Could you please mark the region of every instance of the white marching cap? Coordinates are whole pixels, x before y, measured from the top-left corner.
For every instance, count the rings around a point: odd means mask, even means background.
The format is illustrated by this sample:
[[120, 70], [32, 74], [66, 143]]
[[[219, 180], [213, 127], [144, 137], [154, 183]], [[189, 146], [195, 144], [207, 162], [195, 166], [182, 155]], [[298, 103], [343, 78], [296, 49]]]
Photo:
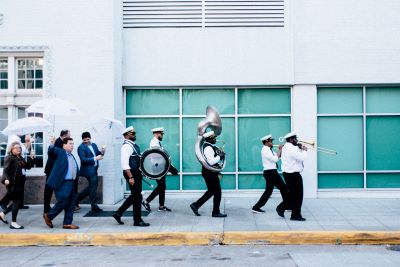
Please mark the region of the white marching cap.
[[283, 137], [286, 139], [294, 136], [297, 136], [296, 132], [291, 132], [287, 134]]
[[210, 131], [205, 133], [204, 132], [203, 137], [206, 138], [207, 138], [212, 136], [216, 136], [215, 135], [214, 131]]
[[272, 135], [270, 134], [265, 136], [259, 139], [262, 141], [265, 141], [269, 139], [272, 139], [273, 141]]
[[132, 131], [135, 132], [135, 128], [134, 130], [133, 126], [130, 126], [128, 127], [124, 130], [123, 130], [121, 134], [123, 135], [127, 133]]
[[162, 127], [157, 127], [159, 128], [154, 128], [150, 130], [154, 133], [157, 132], [164, 132], [164, 128]]

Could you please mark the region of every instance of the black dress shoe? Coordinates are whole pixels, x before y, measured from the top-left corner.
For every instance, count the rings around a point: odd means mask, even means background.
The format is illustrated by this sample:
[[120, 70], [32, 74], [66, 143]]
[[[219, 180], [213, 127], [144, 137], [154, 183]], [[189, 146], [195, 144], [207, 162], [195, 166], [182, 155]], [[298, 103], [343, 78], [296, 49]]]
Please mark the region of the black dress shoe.
[[212, 214], [212, 217], [223, 218], [223, 217], [227, 217], [227, 214], [217, 213], [216, 214]]
[[144, 223], [146, 222], [142, 221], [138, 223], [136, 223], [132, 224], [135, 226], [146, 227], [151, 225], [148, 223]]
[[103, 208], [102, 210], [101, 208], [97, 206], [93, 206], [91, 209], [91, 211], [96, 212], [103, 212]]
[[121, 216], [119, 214], [115, 213], [112, 215], [117, 222], [121, 225], [125, 223], [121, 220]]
[[142, 201], [142, 204], [146, 211], [151, 212], [151, 208], [149, 203]]
[[197, 216], [201, 216], [198, 211], [198, 207], [197, 209], [196, 207], [193, 202], [191, 205], [190, 203], [190, 207], [195, 215]]
[[18, 208], [20, 209], [29, 209], [29, 206], [25, 205], [23, 205]]
[[306, 219], [300, 216], [301, 217], [291, 217], [290, 220], [295, 221], [306, 221]]
[[284, 215], [285, 209], [283, 209], [278, 206], [276, 209], [277, 214], [281, 217], [284, 218]]
[[5, 218], [5, 216], [3, 212], [2, 214], [4, 217], [4, 219], [0, 214], [0, 219], [4, 224], [8, 224], [8, 222]]

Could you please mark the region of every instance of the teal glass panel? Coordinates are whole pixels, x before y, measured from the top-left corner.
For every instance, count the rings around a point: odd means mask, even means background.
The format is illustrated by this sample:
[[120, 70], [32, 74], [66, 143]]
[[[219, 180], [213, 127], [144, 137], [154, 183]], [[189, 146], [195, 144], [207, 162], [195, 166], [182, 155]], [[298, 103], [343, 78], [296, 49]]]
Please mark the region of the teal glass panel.
[[185, 190], [206, 190], [207, 188], [207, 187], [203, 178], [201, 175], [184, 175], [182, 178], [182, 189]]
[[[317, 144], [318, 146], [336, 150], [339, 153], [335, 156], [333, 156], [325, 153], [317, 152], [318, 158], [318, 170], [323, 171], [354, 171], [363, 170], [363, 117], [318, 117], [318, 137]], [[316, 153], [311, 151], [308, 153]]]
[[357, 113], [363, 113], [363, 101], [362, 88], [359, 87], [355, 88], [354, 87], [348, 88], [341, 87], [339, 88], [318, 88], [317, 93], [317, 110], [318, 114], [334, 114]]
[[263, 88], [251, 89], [245, 88], [247, 89], [238, 89], [238, 113], [241, 114], [291, 114], [291, 103], [290, 88], [268, 89]]
[[236, 179], [235, 175], [230, 175], [224, 174], [220, 180], [221, 186], [222, 189], [231, 190], [235, 190], [236, 188]]
[[366, 107], [367, 113], [400, 113], [400, 87], [370, 87], [366, 89]]
[[374, 173], [372, 174], [367, 174], [367, 188], [400, 188], [400, 173]]
[[145, 89], [141, 90], [126, 90], [126, 115], [179, 115], [179, 90], [175, 89]]
[[400, 149], [398, 145], [398, 141], [400, 134], [400, 116], [386, 116], [382, 117], [374, 116], [368, 116], [366, 122], [366, 134], [367, 152], [366, 156], [367, 162], [367, 170], [400, 170]]
[[238, 178], [238, 189], [265, 189], [265, 180], [262, 174], [261, 173], [259, 174], [247, 174], [239, 175]]
[[183, 115], [205, 115], [207, 106], [210, 105], [214, 106], [220, 114], [234, 114], [234, 89], [211, 89], [187, 89], [183, 90], [182, 103], [183, 107], [182, 109]]
[[[175, 176], [169, 175], [167, 175], [166, 180], [166, 190], [180, 190], [180, 179], [179, 175]], [[156, 180], [146, 179], [149, 183], [153, 185], [153, 188], [146, 184], [148, 183], [143, 182], [142, 185], [143, 190], [149, 190], [151, 191], [155, 189], [157, 185], [157, 184]], [[126, 189], [129, 190], [129, 187]]]
[[318, 174], [318, 188], [321, 189], [330, 189], [351, 188], [363, 188], [364, 186], [364, 181], [363, 174]]
[[[183, 188], [183, 190], [206, 190], [207, 188], [206, 184], [203, 177], [200, 175], [185, 175], [182, 180]], [[232, 190], [236, 189], [236, 182], [235, 175], [223, 175], [221, 179], [220, 180], [221, 188], [224, 190]]]
[[[279, 144], [278, 138], [285, 135], [286, 133], [290, 132], [291, 126], [290, 117], [259, 117], [255, 118], [239, 118], [238, 123], [239, 145], [238, 143], [239, 155], [239, 171], [263, 171], [261, 156], [262, 143], [260, 138], [268, 134], [272, 134], [275, 140], [273, 141], [277, 144]], [[280, 165], [280, 160], [278, 164]]]
[[152, 128], [161, 127], [165, 128], [164, 137], [162, 143], [163, 147], [167, 150], [170, 155], [172, 163], [179, 171], [179, 151], [180, 153], [179, 144], [179, 118], [131, 118], [126, 120], [126, 125], [135, 127], [137, 140], [135, 142], [140, 148], [142, 152], [149, 147], [150, 142], [153, 137], [151, 130]]
[[[182, 138], [183, 142], [182, 146], [183, 160], [183, 172], [201, 172], [201, 163], [197, 160], [194, 149], [197, 138], [197, 125], [201, 119], [199, 118], [183, 118], [182, 126], [183, 130], [183, 134]], [[222, 118], [222, 134], [216, 140], [224, 140], [226, 143], [225, 147], [226, 157], [226, 166], [224, 171], [235, 171], [235, 139], [234, 118]], [[221, 147], [221, 143], [217, 141], [217, 146]]]

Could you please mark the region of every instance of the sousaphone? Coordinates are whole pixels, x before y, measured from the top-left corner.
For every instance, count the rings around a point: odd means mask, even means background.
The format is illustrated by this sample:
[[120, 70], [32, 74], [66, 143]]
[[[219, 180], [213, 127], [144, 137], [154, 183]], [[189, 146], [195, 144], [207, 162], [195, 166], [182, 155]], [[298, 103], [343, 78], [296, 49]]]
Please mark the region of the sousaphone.
[[[215, 107], [209, 105], [206, 109], [206, 118], [205, 118], [199, 122], [197, 130], [198, 130], [198, 134], [197, 139], [195, 145], [195, 153], [197, 158], [202, 165], [207, 169], [214, 172], [221, 172], [224, 168], [226, 163], [225, 158], [216, 164], [213, 165], [209, 164], [204, 154], [204, 146], [206, 142], [203, 135], [207, 130], [214, 131], [215, 135], [218, 136], [222, 133], [222, 122], [218, 112]], [[223, 147], [219, 149], [217, 146], [217, 154], [222, 151], [223, 151]]]

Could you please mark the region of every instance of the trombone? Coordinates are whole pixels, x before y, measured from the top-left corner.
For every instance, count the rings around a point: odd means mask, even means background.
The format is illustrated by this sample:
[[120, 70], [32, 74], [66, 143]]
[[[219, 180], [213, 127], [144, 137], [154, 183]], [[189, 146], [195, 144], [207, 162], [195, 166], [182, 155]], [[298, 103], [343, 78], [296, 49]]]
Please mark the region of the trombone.
[[[308, 145], [308, 147], [319, 152], [320, 152], [331, 155], [335, 156], [339, 153], [337, 151], [330, 149], [322, 147], [320, 147], [316, 146], [316, 142], [314, 141], [308, 141], [298, 140], [298, 143], [302, 143], [303, 144]], [[283, 137], [279, 137], [279, 142], [284, 142], [285, 139]], [[276, 146], [280, 146], [278, 145], [273, 145]]]

